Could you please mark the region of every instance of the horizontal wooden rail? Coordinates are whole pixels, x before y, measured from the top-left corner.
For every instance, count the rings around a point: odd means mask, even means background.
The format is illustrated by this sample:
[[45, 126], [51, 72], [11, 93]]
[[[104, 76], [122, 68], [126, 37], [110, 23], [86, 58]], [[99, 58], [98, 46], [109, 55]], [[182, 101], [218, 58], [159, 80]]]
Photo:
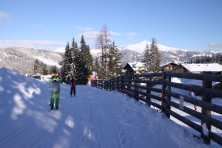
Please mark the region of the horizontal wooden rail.
[[[212, 117], [211, 112], [214, 112], [222, 116], [222, 106], [215, 104], [211, 103], [214, 98], [222, 99], [222, 90], [213, 88], [213, 83], [217, 82], [222, 83], [222, 75], [213, 74], [204, 74], [182, 73], [163, 72], [161, 73], [137, 74], [133, 75], [124, 75], [107, 80], [102, 80], [92, 81], [91, 86], [112, 91], [118, 91], [136, 99], [144, 102], [148, 105], [160, 110], [165, 113], [167, 117], [172, 116], [199, 132], [205, 143], [209, 144], [211, 139], [222, 146], [222, 137], [217, 134], [211, 131], [211, 126], [222, 130], [222, 121], [216, 119]], [[171, 81], [172, 78], [186, 79], [187, 81], [192, 80], [196, 80], [200, 81], [200, 85], [177, 83]], [[190, 119], [183, 116], [179, 114], [175, 111], [171, 109], [172, 107], [176, 110], [180, 110], [194, 117], [199, 120], [199, 124], [195, 123]], [[184, 105], [186, 103], [196, 105], [202, 108], [201, 112], [196, 111], [188, 106]], [[209, 135], [204, 135], [203, 130], [202, 124], [206, 124], [209, 131]], [[182, 90], [187, 91], [187, 95], [174, 92], [175, 88]], [[193, 93], [201, 99], [201, 100], [188, 96], [188, 92]]]

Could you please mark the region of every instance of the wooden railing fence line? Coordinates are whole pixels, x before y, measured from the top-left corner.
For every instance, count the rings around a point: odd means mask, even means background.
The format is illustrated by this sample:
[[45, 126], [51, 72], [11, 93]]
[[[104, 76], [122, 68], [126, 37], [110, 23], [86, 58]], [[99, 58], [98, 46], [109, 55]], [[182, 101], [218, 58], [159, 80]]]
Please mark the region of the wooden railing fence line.
[[[222, 103], [222, 90], [214, 87], [213, 86], [214, 83], [222, 83], [222, 75], [216, 74], [203, 74], [183, 73], [163, 72], [161, 73], [138, 74], [132, 75], [124, 75], [113, 78], [106, 80], [94, 80], [91, 82], [91, 86], [110, 91], [117, 91], [125, 94], [139, 101], [139, 100], [145, 102], [148, 106], [156, 109], [166, 114], [169, 119], [170, 115], [186, 124], [201, 134], [200, 138], [203, 138], [205, 144], [210, 144], [211, 139], [222, 146], [222, 136], [212, 131], [211, 128], [212, 126], [221, 130], [222, 130], [222, 105], [214, 104], [212, 103], [212, 99], [217, 98], [221, 99]], [[177, 113], [174, 109], [182, 111], [196, 118], [200, 121], [199, 124]], [[187, 103], [195, 105], [201, 108], [201, 113], [186, 105]], [[195, 99], [192, 97], [183, 93], [180, 93], [180, 91], [188, 92], [195, 94], [199, 98], [203, 99]], [[214, 118], [211, 114], [211, 112], [215, 112], [215, 113], [220, 115], [221, 117], [220, 119]], [[177, 83], [171, 80], [174, 79], [182, 80], [189, 83]], [[199, 85], [195, 84], [199, 81]], [[195, 83], [191, 84], [193, 80]]]

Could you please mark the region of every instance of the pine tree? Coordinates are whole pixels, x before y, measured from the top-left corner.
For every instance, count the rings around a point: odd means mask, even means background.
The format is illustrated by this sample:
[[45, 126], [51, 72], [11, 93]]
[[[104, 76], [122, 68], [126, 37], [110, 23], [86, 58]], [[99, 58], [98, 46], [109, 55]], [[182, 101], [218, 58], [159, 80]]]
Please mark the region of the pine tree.
[[34, 73], [38, 73], [40, 69], [39, 65], [40, 67], [40, 62], [37, 58], [34, 63], [34, 70], [33, 68], [34, 72]]
[[80, 78], [81, 74], [80, 69], [80, 62], [81, 64], [80, 57], [80, 52], [78, 48], [78, 46], [74, 39], [74, 37], [72, 43], [72, 44], [70, 52], [71, 52], [70, 61], [69, 59], [70, 66], [69, 77], [71, 78], [75, 78], [77, 79], [77, 83], [79, 83]]
[[109, 51], [108, 58], [108, 77], [111, 77], [116, 76], [121, 74], [121, 64], [120, 57], [121, 59], [119, 50], [116, 46], [114, 41]]
[[159, 67], [161, 59], [161, 56], [157, 46], [156, 41], [153, 37], [152, 40], [152, 41], [149, 49], [148, 44], [146, 47], [143, 60], [144, 61], [148, 71], [157, 72], [159, 71], [160, 67]]
[[45, 75], [48, 74], [47, 65], [42, 62], [41, 63], [41, 74]]
[[152, 65], [151, 58], [150, 60], [151, 54], [151, 52], [149, 48], [149, 45], [147, 44], [145, 49], [144, 56], [142, 60], [143, 63], [145, 63], [145, 66], [148, 71], [150, 69], [150, 65]]
[[161, 58], [160, 53], [157, 46], [156, 40], [153, 38], [152, 41], [151, 46], [150, 50], [151, 48], [151, 55], [152, 53], [151, 58], [152, 56], [153, 65], [151, 66], [151, 70], [154, 72], [158, 72], [160, 68], [159, 64], [160, 65]]
[[68, 83], [68, 77], [70, 69], [70, 65], [69, 61], [70, 57], [70, 52], [71, 54], [69, 47], [69, 41], [66, 46], [64, 55], [61, 69], [61, 75], [64, 82]]
[[88, 45], [86, 45], [86, 43], [84, 39], [84, 36], [82, 35], [80, 43], [81, 44], [80, 47], [81, 51], [80, 53], [82, 61], [81, 59], [81, 65], [82, 79], [82, 83], [85, 84], [87, 83], [87, 79], [90, 74], [91, 74], [91, 70], [93, 61], [92, 56], [90, 53], [90, 49]]
[[100, 67], [101, 67], [100, 63], [101, 64], [99, 61], [98, 56], [97, 58], [96, 56], [95, 61], [93, 65], [93, 68], [92, 69], [97, 72], [97, 73], [100, 77], [102, 75], [102, 71]]
[[44, 74], [42, 75], [48, 74], [48, 72], [46, 64], [45, 64], [37, 59], [36, 59], [34, 63], [34, 70], [33, 68], [34, 72], [35, 73]]

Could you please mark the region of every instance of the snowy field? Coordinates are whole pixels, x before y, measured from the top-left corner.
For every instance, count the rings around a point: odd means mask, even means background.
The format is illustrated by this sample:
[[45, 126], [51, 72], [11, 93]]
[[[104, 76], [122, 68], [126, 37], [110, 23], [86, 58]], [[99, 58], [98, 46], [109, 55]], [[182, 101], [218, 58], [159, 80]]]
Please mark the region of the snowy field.
[[208, 148], [212, 147], [216, 148], [222, 147], [214, 143], [207, 145], [203, 144], [202, 140], [193, 137], [191, 132], [182, 126], [170, 120], [160, 113], [135, 100], [117, 92], [111, 92], [87, 86], [77, 86], [77, 93], [76, 97], [70, 97], [69, 92], [69, 86], [65, 84], [61, 84], [61, 98], [60, 100], [61, 108], [58, 110], [49, 111], [50, 89], [47, 82], [41, 81], [23, 76], [15, 71], [8, 70], [4, 68], [0, 68], [0, 147], [3, 148], [31, 148], [39, 147], [48, 148], [135, 148], [148, 148], [146, 147], [159, 148], [167, 147], [174, 148]]

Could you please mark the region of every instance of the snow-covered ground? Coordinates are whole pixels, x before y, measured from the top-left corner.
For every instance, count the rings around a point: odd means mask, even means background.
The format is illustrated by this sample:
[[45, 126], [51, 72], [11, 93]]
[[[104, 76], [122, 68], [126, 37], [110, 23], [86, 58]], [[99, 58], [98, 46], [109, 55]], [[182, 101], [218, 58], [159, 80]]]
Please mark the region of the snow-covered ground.
[[168, 147], [173, 148], [188, 148], [222, 147], [215, 144], [207, 145], [203, 144], [202, 140], [193, 137], [190, 131], [165, 117], [162, 113], [157, 112], [144, 104], [117, 92], [111, 92], [87, 86], [77, 86], [77, 93], [76, 97], [70, 97], [69, 92], [69, 86], [65, 84], [61, 84], [61, 98], [60, 100], [61, 108], [58, 110], [49, 111], [50, 88], [47, 82], [37, 80], [20, 75], [18, 72], [9, 70], [5, 68], [0, 68], [0, 148], [7, 148], [12, 147], [21, 148], [28, 147], [60, 148], [113, 148], [145, 148], [149, 147], [156, 148]]

